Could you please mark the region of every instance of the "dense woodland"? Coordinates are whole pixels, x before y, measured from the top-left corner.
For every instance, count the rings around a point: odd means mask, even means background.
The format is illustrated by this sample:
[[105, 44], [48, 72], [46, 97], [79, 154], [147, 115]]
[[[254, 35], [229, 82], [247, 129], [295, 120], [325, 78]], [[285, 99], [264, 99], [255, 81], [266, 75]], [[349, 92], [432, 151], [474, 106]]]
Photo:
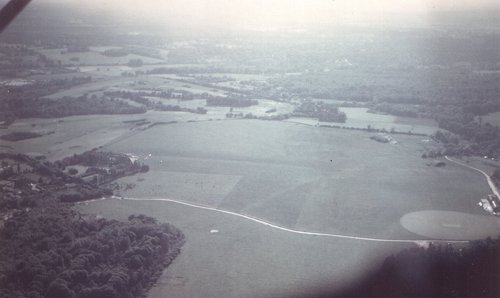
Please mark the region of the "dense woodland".
[[20, 76], [25, 76], [29, 74], [37, 73], [36, 69], [47, 68], [58, 69], [58, 71], [64, 72], [63, 68], [55, 62], [49, 59], [45, 56], [36, 52], [25, 45], [18, 44], [12, 45], [1, 44], [0, 47], [0, 77], [3, 76], [10, 78], [14, 78]]
[[89, 96], [85, 95], [77, 97], [70, 97], [66, 96], [57, 100], [44, 97], [44, 96], [79, 85], [91, 82], [91, 77], [74, 77], [71, 79], [57, 79], [46, 81], [39, 81], [35, 83], [14, 87], [0, 85], [0, 122], [5, 122], [4, 126], [12, 123], [15, 119], [20, 118], [40, 117], [43, 118], [54, 118], [78, 115], [103, 114], [130, 114], [143, 113], [147, 110], [143, 107], [133, 106], [123, 101], [104, 98], [96, 95]]
[[[473, 154], [498, 158], [500, 154], [500, 128], [483, 122], [481, 116], [490, 113], [500, 111], [500, 77], [497, 72], [483, 73], [466, 70], [459, 72], [448, 70], [422, 73], [429, 76], [429, 81], [424, 83], [426, 88], [407, 96], [391, 96], [381, 97], [367, 104], [375, 111], [399, 116], [432, 118], [438, 122], [439, 127], [460, 137], [461, 142], [457, 142], [456, 137], [445, 138], [441, 135], [436, 137], [447, 146], [447, 154]], [[394, 91], [404, 95], [404, 90], [399, 91], [395, 89]], [[415, 85], [422, 83], [417, 80]], [[436, 79], [435, 83], [430, 79]]]
[[294, 116], [310, 117], [314, 118], [318, 118], [319, 121], [328, 122], [333, 122], [344, 123], [347, 118], [345, 113], [339, 111], [338, 107], [332, 104], [328, 104], [321, 101], [316, 102], [309, 100], [304, 100], [300, 105], [296, 107], [293, 113]]
[[182, 233], [171, 225], [157, 223], [154, 219], [143, 216], [131, 216], [128, 223], [82, 216], [62, 205], [46, 205], [45, 207], [18, 212], [6, 222], [4, 228], [0, 230], [0, 297], [21, 298], [19, 297], [84, 298], [124, 298], [141, 297], [157, 278], [162, 271], [179, 253], [184, 240]]
[[146, 169], [140, 163], [132, 163], [126, 156], [109, 152], [89, 151], [54, 163], [18, 154], [1, 154], [0, 187], [0, 297], [100, 298], [141, 297], [168, 264], [177, 256], [184, 241], [183, 234], [171, 225], [157, 223], [154, 219], [144, 216], [130, 216], [128, 223], [82, 215], [72, 210], [66, 202], [86, 200], [112, 195], [112, 191], [104, 186], [98, 186], [63, 171], [65, 167], [75, 165], [88, 165], [91, 172], [107, 166], [110, 170], [100, 174], [111, 179]]

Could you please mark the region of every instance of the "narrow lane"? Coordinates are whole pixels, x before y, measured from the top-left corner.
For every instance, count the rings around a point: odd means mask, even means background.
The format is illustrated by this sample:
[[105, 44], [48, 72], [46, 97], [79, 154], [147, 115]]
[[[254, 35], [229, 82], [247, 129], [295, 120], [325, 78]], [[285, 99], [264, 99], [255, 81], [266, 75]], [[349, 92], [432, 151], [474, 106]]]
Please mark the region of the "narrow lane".
[[500, 198], [500, 195], [496, 186], [493, 182], [488, 174], [480, 169], [474, 167], [459, 161], [453, 159], [445, 155], [445, 159], [449, 161], [462, 166], [479, 172], [483, 175], [484, 175], [491, 190], [493, 194]]

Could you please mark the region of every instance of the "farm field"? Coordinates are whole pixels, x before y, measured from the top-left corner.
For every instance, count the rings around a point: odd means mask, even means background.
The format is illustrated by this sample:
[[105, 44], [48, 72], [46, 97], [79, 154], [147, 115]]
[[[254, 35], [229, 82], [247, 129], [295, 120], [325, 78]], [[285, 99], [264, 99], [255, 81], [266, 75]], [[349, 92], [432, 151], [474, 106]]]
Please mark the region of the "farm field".
[[194, 121], [206, 121], [211, 118], [218, 119], [224, 118], [225, 111], [212, 109], [206, 115], [183, 112], [162, 112], [150, 111], [144, 114], [126, 115], [92, 115], [74, 116], [55, 119], [46, 119], [34, 118], [18, 120], [7, 129], [2, 130], [1, 135], [19, 131], [37, 133], [43, 135], [42, 137], [14, 142], [2, 140], [0, 152], [15, 152], [34, 155], [44, 155], [50, 160], [54, 161], [76, 153], [78, 154], [107, 144], [128, 135], [136, 133], [144, 128], [130, 122], [123, 122], [143, 119], [149, 123], [177, 121], [181, 122]]
[[123, 117], [109, 116], [75, 116], [58, 119], [43, 119], [35, 118], [18, 120], [1, 134], [19, 131], [29, 131], [44, 135], [36, 139], [30, 139], [14, 142], [2, 141], [3, 146], [0, 150], [6, 152], [16, 152], [35, 155], [45, 155], [51, 160], [56, 160], [75, 153], [81, 153], [104, 144], [128, 132], [132, 125], [125, 125], [121, 122], [131, 116], [129, 115]]
[[369, 125], [371, 128], [382, 129], [389, 131], [394, 128], [397, 132], [406, 132], [410, 131], [414, 133], [427, 134], [432, 134], [439, 128], [436, 122], [430, 119], [424, 119], [401, 117], [371, 113], [369, 113], [367, 108], [347, 107], [343, 107], [339, 110], [347, 114], [347, 118], [346, 123], [340, 125], [343, 126], [361, 128], [367, 128]]
[[[134, 154], [151, 167], [150, 172], [118, 180], [120, 185], [135, 184], [134, 188], [119, 192], [124, 197], [148, 199], [165, 198], [231, 211], [255, 217], [280, 226], [297, 230], [386, 239], [418, 240], [433, 239], [438, 235], [443, 239], [478, 239], [498, 234], [498, 218], [485, 215], [475, 203], [490, 191], [482, 176], [449, 162], [444, 168], [429, 167], [420, 156], [423, 137], [397, 136], [398, 144], [381, 144], [369, 139], [370, 133], [308, 126], [294, 123], [247, 120], [183, 123], [155, 127], [110, 145], [106, 149]], [[79, 210], [119, 219], [131, 213], [142, 213], [169, 221], [183, 230], [188, 240], [182, 254], [164, 273], [156, 287], [151, 290], [149, 297], [161, 297], [167, 294], [177, 297], [231, 297], [238, 293], [240, 297], [270, 296], [289, 290], [291, 286], [304, 289], [308, 285], [347, 282], [361, 272], [378, 265], [381, 258], [394, 251], [414, 244], [376, 242], [292, 234], [270, 228], [242, 218], [164, 201], [134, 201], [109, 199], [77, 206]], [[425, 220], [425, 226], [414, 218]], [[370, 148], [372, 154], [366, 154], [366, 148]]]

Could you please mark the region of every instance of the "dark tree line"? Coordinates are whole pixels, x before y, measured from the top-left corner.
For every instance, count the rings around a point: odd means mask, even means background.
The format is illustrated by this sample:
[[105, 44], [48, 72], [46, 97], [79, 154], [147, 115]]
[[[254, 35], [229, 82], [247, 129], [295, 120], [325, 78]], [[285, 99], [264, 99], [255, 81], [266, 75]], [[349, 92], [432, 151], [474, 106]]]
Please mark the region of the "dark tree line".
[[216, 97], [218, 98], [210, 98], [206, 100], [207, 106], [213, 106], [232, 107], [247, 107], [258, 104], [258, 101], [253, 99], [237, 98]]
[[[150, 96], [152, 95], [142, 92], [117, 91], [113, 91], [111, 92], [106, 92], [105, 94], [113, 99], [115, 97], [127, 99], [142, 105], [147, 109], [161, 111], [180, 111], [201, 114], [206, 114], [207, 110], [201, 107], [195, 109], [189, 108], [184, 108], [177, 105], [166, 105], [159, 101], [154, 101], [143, 96]], [[168, 93], [158, 93], [163, 96]]]
[[[439, 126], [442, 128], [454, 133], [470, 143], [470, 144], [465, 151], [463, 146], [454, 146], [459, 149], [454, 154], [474, 154], [483, 156], [494, 157], [496, 158], [500, 156], [500, 128], [487, 123], [479, 123], [470, 116], [466, 116], [461, 118], [459, 114], [454, 118], [443, 118], [439, 120]], [[438, 132], [436, 135], [440, 141], [447, 145], [460, 145], [461, 143], [454, 137], [442, 138]]]
[[95, 114], [99, 115], [108, 114], [135, 114], [147, 112], [144, 107], [135, 107], [121, 100], [107, 99], [100, 97], [89, 96], [84, 95], [79, 97], [66, 97], [56, 100], [45, 98], [19, 98], [10, 102], [10, 109], [13, 115], [17, 118], [28, 118], [32, 117], [49, 118], [55, 118], [79, 115], [90, 115]]
[[398, 116], [431, 118], [438, 122], [439, 127], [454, 134], [454, 135], [447, 134], [439, 132], [433, 136], [447, 147], [446, 154], [466, 154], [485, 155], [491, 157], [500, 157], [500, 128], [489, 123], [483, 123], [480, 116], [489, 113], [500, 110], [500, 101], [497, 99], [486, 99], [482, 97], [468, 100], [462, 99], [448, 99], [441, 102], [433, 101], [428, 101], [421, 105], [398, 104], [380, 103], [375, 105], [373, 109], [377, 111]]
[[171, 225], [157, 223], [154, 219], [143, 216], [131, 216], [127, 223], [112, 220], [85, 218], [70, 209], [59, 206], [46, 206], [42, 209], [19, 212], [5, 223], [5, 227], [0, 232], [0, 296], [5, 297], [98, 298], [141, 297], [157, 278], [164, 268], [177, 256], [184, 241], [182, 233]]
[[296, 107], [293, 113], [294, 116], [299, 116], [316, 118], [320, 121], [327, 122], [333, 122], [344, 123], [347, 118], [346, 114], [340, 111], [339, 111], [338, 107], [332, 104], [328, 104], [321, 101], [316, 102], [308, 100], [306, 100]]

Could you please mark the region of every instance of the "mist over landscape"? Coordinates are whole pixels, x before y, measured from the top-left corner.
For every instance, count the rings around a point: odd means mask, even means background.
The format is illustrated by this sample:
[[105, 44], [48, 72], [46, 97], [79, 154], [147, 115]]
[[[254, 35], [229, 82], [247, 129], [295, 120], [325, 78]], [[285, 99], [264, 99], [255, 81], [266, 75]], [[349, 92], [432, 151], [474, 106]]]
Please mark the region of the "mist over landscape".
[[30, 2], [0, 35], [0, 297], [126, 297], [500, 297], [500, 262], [500, 48], [500, 3], [491, 0], [429, 1], [255, 0], [84, 1], [41, 0]]

